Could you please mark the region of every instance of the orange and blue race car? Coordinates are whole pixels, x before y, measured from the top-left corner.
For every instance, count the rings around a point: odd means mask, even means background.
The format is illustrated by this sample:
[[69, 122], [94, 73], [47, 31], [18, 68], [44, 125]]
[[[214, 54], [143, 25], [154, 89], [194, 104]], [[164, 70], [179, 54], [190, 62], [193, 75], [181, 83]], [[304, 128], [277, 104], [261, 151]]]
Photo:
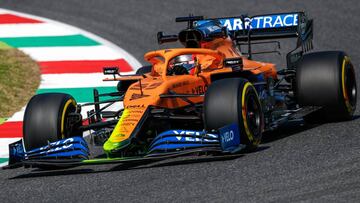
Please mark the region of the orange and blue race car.
[[[146, 53], [144, 57], [150, 65], [139, 68], [135, 75], [122, 75], [117, 67], [104, 67], [104, 74], [109, 76], [104, 81], [118, 81], [117, 92], [103, 94], [94, 89], [94, 102], [80, 105], [69, 94], [49, 93], [36, 95], [29, 101], [24, 116], [23, 139], [9, 145], [10, 154], [9, 165], [4, 168], [28, 167], [49, 168], [73, 167], [84, 165], [115, 163], [139, 163], [156, 161], [186, 155], [226, 156], [254, 150], [261, 144], [262, 134], [282, 126], [290, 121], [302, 119], [310, 123], [333, 121], [342, 121], [351, 119], [355, 110], [357, 93], [354, 68], [348, 55], [341, 51], [312, 52], [313, 28], [313, 21], [302, 12], [291, 12], [251, 16], [243, 16], [206, 19], [201, 16], [176, 17], [176, 22], [186, 22], [187, 26], [176, 35], [165, 35], [162, 31], [157, 34], [158, 44], [180, 41], [184, 48], [158, 50]], [[277, 50], [258, 52], [251, 51], [254, 45], [276, 43], [285, 38], [296, 38], [296, 47], [286, 55], [287, 66], [277, 70], [276, 64], [252, 60], [253, 55], [277, 52]], [[95, 158], [90, 152], [88, 142], [103, 147], [103, 156]], [[90, 105], [95, 107], [87, 113], [86, 119], [82, 117], [81, 107]], [[113, 104], [118, 105], [118, 110], [110, 111], [108, 107]], [[84, 131], [89, 135], [83, 138]]]

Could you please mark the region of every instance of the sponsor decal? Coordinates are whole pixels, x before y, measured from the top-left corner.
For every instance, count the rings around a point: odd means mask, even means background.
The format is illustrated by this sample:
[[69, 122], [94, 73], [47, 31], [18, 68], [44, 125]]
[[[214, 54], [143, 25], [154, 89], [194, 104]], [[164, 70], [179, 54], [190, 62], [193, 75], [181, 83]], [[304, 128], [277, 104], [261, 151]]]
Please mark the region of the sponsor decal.
[[181, 130], [183, 131], [173, 130], [173, 133], [177, 135], [197, 135], [197, 136], [201, 135], [201, 132], [199, 131], [189, 131]]
[[[214, 134], [206, 134], [206, 135], [201, 131], [197, 131], [181, 130], [173, 130], [173, 133], [179, 136], [176, 136], [176, 138], [178, 141], [195, 142], [199, 142], [203, 141], [208, 142], [218, 142], [217, 140], [209, 139], [211, 140], [204, 138], [206, 139], [199, 137], [195, 137], [196, 136], [198, 136], [202, 135], [207, 136], [213, 138], [217, 138], [218, 136]], [[190, 136], [194, 136], [194, 137], [192, 137]], [[183, 135], [185, 136], [182, 136]]]
[[187, 81], [182, 81], [184, 82], [181, 82], [173, 84], [173, 88], [177, 88], [185, 86], [191, 84]]
[[[153, 83], [141, 83], [141, 87], [143, 89], [154, 89], [161, 85], [163, 83], [161, 82], [157, 82]], [[139, 90], [140, 88], [140, 84], [138, 83], [137, 83], [133, 85], [128, 89], [133, 90]]]
[[202, 85], [198, 86], [192, 89], [192, 94], [205, 94], [205, 92], [206, 92], [208, 87], [206, 86], [208, 85]]
[[50, 144], [50, 147], [54, 147], [59, 145], [63, 145], [52, 149], [50, 149], [46, 151], [41, 151], [44, 150], [45, 150], [49, 148], [49, 146], [41, 147], [40, 150], [41, 150], [40, 154], [45, 154], [55, 152], [61, 151], [69, 148], [74, 145], [71, 143], [75, 141], [74, 140], [73, 138], [69, 138], [67, 139], [62, 141], [62, 140]]
[[220, 135], [220, 140], [223, 151], [232, 151], [240, 146], [240, 138], [239, 129], [238, 125], [234, 123], [223, 127], [219, 129]]
[[145, 108], [145, 105], [143, 104], [141, 105], [127, 105], [126, 108], [133, 109], [131, 108], [140, 109]]
[[150, 96], [151, 95], [138, 94], [134, 94], [136, 93], [132, 94], [130, 100], [134, 100], [146, 97]]
[[[298, 13], [291, 13], [289, 14], [280, 14], [274, 15], [260, 16], [256, 16], [251, 18], [247, 17], [248, 18], [244, 18], [244, 24], [241, 19], [242, 18], [227, 18], [219, 19], [219, 20], [222, 25], [227, 27], [230, 31], [234, 31], [248, 29], [256, 29], [277, 28], [295, 26], [297, 26], [299, 22], [298, 21]], [[200, 25], [210, 21], [208, 20], [205, 20], [201, 21], [197, 21], [197, 25]]]
[[226, 143], [234, 140], [234, 131], [232, 130], [225, 132], [224, 133], [221, 138], [222, 140], [222, 142]]

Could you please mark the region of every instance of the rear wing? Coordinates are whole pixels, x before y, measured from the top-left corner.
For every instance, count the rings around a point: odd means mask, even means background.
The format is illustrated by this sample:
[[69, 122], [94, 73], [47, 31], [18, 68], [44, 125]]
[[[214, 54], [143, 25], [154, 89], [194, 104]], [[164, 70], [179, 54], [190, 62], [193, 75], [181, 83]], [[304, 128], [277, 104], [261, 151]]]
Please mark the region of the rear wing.
[[313, 37], [313, 19], [308, 19], [304, 12], [290, 12], [288, 13], [279, 13], [260, 15], [252, 16], [252, 17], [244, 15], [235, 17], [216, 18], [200, 20], [196, 21], [196, 26], [199, 26], [210, 21], [214, 21], [215, 20], [228, 29], [234, 41], [241, 43], [247, 42], [249, 48], [248, 53], [250, 59], [251, 57], [251, 41], [258, 40], [269, 40], [287, 38], [297, 38], [296, 48], [287, 55], [291, 55], [293, 51], [300, 47], [302, 48], [301, 53], [311, 50], [313, 47], [312, 41]]
[[196, 21], [196, 25], [198, 26], [213, 20], [219, 21], [223, 26], [227, 27], [230, 33], [232, 33], [235, 39], [242, 41], [255, 40], [274, 39], [281, 38], [301, 38], [303, 41], [308, 38], [312, 36], [312, 19], [308, 20], [304, 12], [291, 12], [289, 13], [279, 13], [253, 16], [251, 17], [243, 15], [244, 16], [233, 17], [215, 18]]

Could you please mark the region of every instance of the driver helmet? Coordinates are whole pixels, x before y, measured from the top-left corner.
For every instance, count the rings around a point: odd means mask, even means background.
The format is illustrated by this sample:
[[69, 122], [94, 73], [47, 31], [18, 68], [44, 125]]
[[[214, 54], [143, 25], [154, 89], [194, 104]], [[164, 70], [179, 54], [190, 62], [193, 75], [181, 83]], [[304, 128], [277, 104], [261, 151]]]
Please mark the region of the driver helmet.
[[187, 71], [188, 73], [192, 74], [194, 70], [195, 66], [195, 63], [194, 56], [190, 54], [186, 54], [188, 55], [180, 55], [172, 59], [169, 64], [169, 69], [171, 69], [175, 67], [176, 66], [180, 66], [184, 67]]

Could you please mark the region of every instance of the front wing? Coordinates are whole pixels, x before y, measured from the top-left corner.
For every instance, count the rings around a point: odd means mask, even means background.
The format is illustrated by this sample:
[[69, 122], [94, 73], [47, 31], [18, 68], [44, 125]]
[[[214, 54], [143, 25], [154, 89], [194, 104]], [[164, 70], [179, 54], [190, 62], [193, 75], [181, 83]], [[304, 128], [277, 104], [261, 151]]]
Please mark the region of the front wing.
[[26, 152], [23, 145], [22, 140], [9, 145], [9, 165], [2, 168], [9, 169], [21, 167], [50, 168], [65, 168], [89, 165], [112, 164], [133, 164], [135, 163], [144, 164], [187, 155], [200, 154], [221, 154], [226, 156], [237, 152], [244, 147], [240, 142], [240, 133], [237, 125], [233, 124], [224, 127], [220, 129], [218, 134], [211, 133], [211, 134], [200, 131], [178, 130], [172, 130], [161, 133], [153, 141], [150, 145], [148, 153], [142, 156], [124, 157], [107, 158], [89, 159], [90, 153], [87, 143], [82, 137], [74, 137], [65, 139], [50, 143], [46, 146], [42, 147]]

